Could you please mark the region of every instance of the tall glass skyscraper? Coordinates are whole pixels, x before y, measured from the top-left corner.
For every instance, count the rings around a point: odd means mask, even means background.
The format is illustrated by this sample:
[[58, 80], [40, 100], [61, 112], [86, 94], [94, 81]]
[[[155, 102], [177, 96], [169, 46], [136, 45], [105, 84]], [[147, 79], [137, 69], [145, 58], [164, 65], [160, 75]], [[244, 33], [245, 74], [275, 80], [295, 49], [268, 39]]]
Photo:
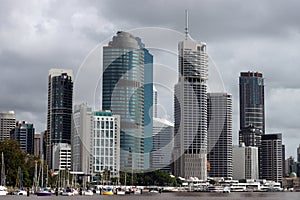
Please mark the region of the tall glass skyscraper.
[[197, 177], [202, 180], [207, 180], [207, 90], [208, 68], [208, 57], [206, 51], [206, 43], [193, 41], [188, 34], [188, 30], [186, 27], [186, 37], [184, 41], [179, 42], [178, 48], [179, 60], [179, 73], [178, 82], [175, 86], [174, 111], [175, 122], [174, 131], [174, 175], [186, 178], [193, 177]]
[[265, 131], [265, 123], [264, 100], [264, 81], [262, 73], [254, 72], [241, 72], [239, 79], [240, 99], [240, 130], [246, 129], [249, 125], [253, 125], [256, 128], [261, 129], [264, 135]]
[[121, 170], [144, 170], [144, 51], [140, 48], [137, 40], [132, 34], [120, 31], [113, 38], [108, 45], [103, 47], [103, 80], [102, 103], [102, 110], [111, 110], [113, 114], [120, 115], [121, 126], [120, 137], [120, 166]]
[[140, 38], [135, 38], [137, 39], [139, 46], [144, 52], [144, 169], [148, 169], [150, 166], [150, 154], [152, 150], [153, 146], [153, 56], [145, 46], [142, 42]]
[[49, 71], [48, 82], [48, 102], [47, 125], [47, 141], [46, 158], [48, 162], [48, 166], [51, 168], [53, 167], [52, 162], [60, 158], [54, 158], [53, 145], [62, 143], [70, 145], [71, 143], [71, 127], [73, 96], [73, 74], [72, 70], [58, 69], [52, 69]]
[[228, 178], [233, 176], [232, 155], [232, 98], [231, 94], [225, 93], [208, 93], [208, 155], [208, 160], [210, 164], [209, 177], [223, 177]]

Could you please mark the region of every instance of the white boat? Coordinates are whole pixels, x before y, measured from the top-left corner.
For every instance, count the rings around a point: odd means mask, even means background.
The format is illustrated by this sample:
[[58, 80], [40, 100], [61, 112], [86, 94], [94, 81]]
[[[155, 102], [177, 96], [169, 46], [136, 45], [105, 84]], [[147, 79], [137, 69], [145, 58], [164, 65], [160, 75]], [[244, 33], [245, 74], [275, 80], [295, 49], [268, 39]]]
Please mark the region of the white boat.
[[70, 191], [64, 191], [63, 193], [62, 191], [62, 196], [74, 196], [74, 192]]
[[231, 192], [243, 192], [247, 191], [247, 189], [245, 185], [237, 184], [235, 184], [230, 187]]
[[0, 195], [2, 196], [3, 195], [7, 195], [8, 193], [7, 188], [4, 186], [0, 186]]
[[87, 196], [93, 196], [94, 194], [92, 190], [85, 190], [87, 191], [82, 191], [82, 195]]
[[120, 187], [116, 189], [116, 194], [119, 195], [125, 195], [126, 191], [125, 192], [125, 188], [122, 188]]
[[27, 195], [27, 191], [20, 189], [16, 190], [13, 192], [13, 195]]
[[224, 187], [220, 185], [210, 185], [212, 186], [208, 186], [208, 191], [211, 192], [216, 192], [220, 193], [224, 191]]

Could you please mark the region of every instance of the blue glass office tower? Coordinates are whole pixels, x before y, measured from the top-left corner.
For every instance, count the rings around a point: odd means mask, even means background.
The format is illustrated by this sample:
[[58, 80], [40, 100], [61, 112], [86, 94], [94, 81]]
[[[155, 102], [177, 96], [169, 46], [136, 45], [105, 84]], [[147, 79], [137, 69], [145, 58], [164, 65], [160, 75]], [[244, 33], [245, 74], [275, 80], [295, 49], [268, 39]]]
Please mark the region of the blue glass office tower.
[[121, 122], [120, 141], [120, 166], [121, 170], [144, 170], [144, 52], [140, 47], [135, 37], [129, 33], [120, 31], [114, 36], [107, 46], [103, 46], [103, 76], [102, 107], [103, 110], [111, 110], [113, 114], [120, 115]]
[[139, 46], [144, 52], [144, 169], [146, 169], [150, 168], [150, 154], [152, 150], [153, 146], [153, 56], [145, 46], [142, 42], [140, 38], [137, 37], [136, 39], [138, 42]]

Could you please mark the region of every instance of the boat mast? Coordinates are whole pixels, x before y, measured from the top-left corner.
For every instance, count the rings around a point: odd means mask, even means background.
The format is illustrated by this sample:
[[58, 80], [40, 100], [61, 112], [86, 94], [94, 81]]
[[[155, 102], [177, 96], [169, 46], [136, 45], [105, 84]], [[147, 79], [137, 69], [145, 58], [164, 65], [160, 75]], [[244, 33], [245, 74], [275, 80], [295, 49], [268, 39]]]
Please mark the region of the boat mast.
[[44, 162], [43, 153], [41, 157], [42, 158], [41, 163], [41, 186], [43, 189], [43, 168]]
[[5, 171], [4, 156], [3, 152], [2, 151], [2, 156], [1, 171], [1, 185], [4, 186], [6, 185], [6, 180]]

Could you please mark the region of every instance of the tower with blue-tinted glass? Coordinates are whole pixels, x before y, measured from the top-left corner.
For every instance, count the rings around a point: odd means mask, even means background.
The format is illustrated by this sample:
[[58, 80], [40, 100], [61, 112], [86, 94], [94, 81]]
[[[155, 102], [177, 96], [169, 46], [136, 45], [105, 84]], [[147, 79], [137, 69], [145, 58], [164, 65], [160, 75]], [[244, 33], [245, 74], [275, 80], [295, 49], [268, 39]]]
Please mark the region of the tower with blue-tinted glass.
[[148, 169], [150, 166], [150, 154], [153, 148], [153, 55], [148, 51], [150, 50], [146, 49], [144, 43], [142, 43], [141, 38], [135, 38], [138, 42], [139, 46], [144, 52], [144, 169]]
[[129, 171], [134, 170], [144, 170], [144, 113], [144, 80], [144, 50], [140, 48], [137, 40], [132, 34], [125, 32], [119, 31], [106, 46], [103, 47], [103, 71], [102, 94], [102, 110], [111, 110], [113, 114], [120, 115], [120, 169]]

